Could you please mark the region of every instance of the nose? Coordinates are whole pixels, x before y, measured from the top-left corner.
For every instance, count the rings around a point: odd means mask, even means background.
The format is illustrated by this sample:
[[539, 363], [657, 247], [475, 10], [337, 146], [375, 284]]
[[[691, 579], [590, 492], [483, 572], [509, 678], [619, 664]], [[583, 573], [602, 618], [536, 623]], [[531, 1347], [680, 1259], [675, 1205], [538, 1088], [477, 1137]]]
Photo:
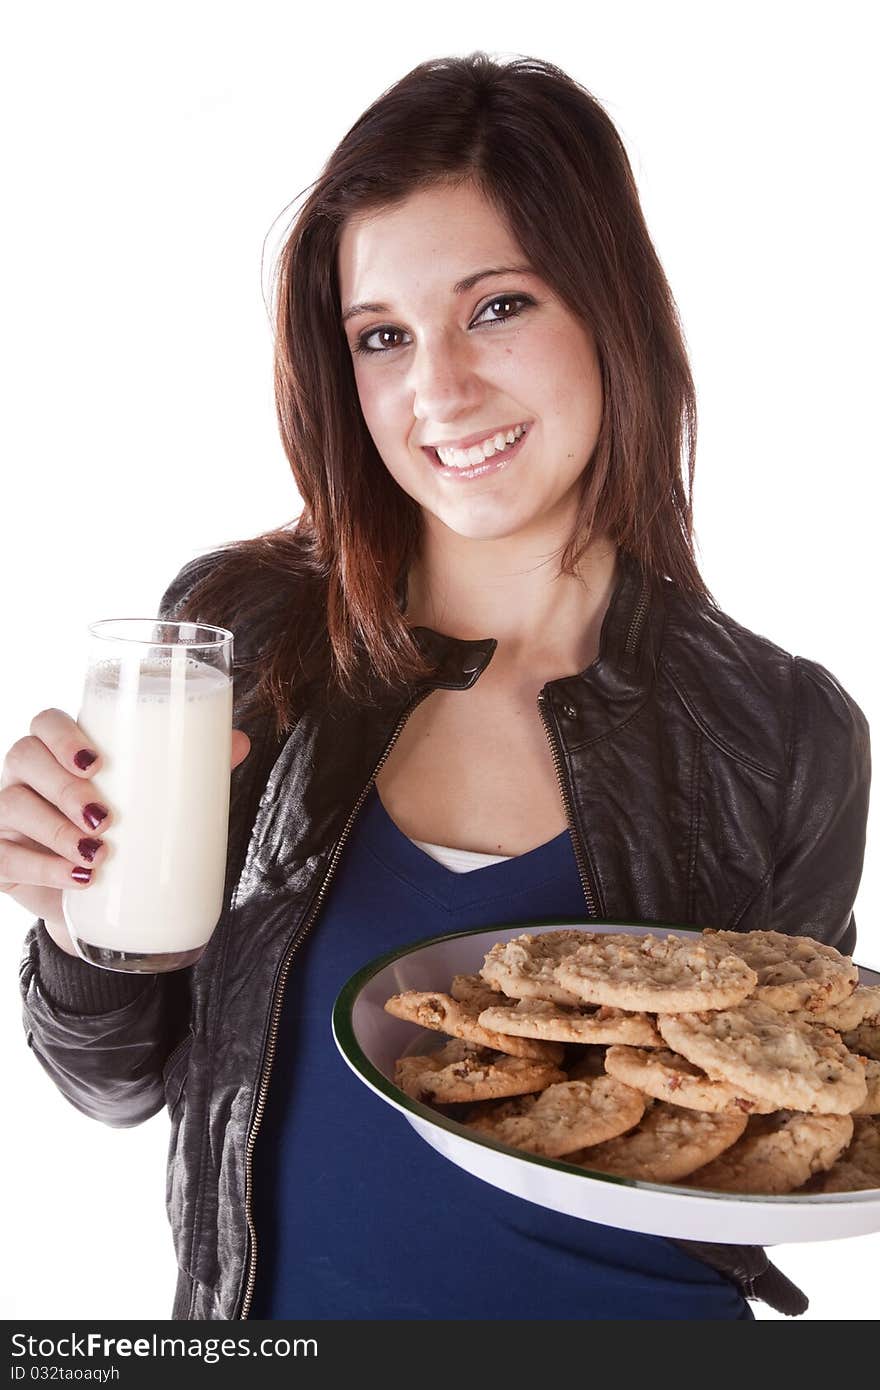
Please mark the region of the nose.
[[485, 390], [474, 367], [470, 344], [453, 335], [438, 334], [436, 338], [422, 341], [413, 352], [410, 372], [410, 384], [413, 402], [413, 414], [415, 418], [440, 425], [451, 422], [470, 411], [480, 402]]

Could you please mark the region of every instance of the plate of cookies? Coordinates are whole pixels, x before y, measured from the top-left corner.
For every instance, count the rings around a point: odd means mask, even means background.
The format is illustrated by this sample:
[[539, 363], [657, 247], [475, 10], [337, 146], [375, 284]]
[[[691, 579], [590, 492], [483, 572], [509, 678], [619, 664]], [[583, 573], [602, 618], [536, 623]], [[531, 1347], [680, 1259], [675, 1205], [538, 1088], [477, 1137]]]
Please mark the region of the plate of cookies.
[[433, 938], [371, 961], [345, 984], [333, 1009], [333, 1036], [346, 1063], [376, 1095], [399, 1111], [432, 1148], [473, 1175], [527, 1201], [587, 1220], [647, 1234], [724, 1243], [768, 1244], [836, 1239], [880, 1230], [880, 974], [812, 938], [765, 931], [743, 933], [652, 924], [542, 921]]

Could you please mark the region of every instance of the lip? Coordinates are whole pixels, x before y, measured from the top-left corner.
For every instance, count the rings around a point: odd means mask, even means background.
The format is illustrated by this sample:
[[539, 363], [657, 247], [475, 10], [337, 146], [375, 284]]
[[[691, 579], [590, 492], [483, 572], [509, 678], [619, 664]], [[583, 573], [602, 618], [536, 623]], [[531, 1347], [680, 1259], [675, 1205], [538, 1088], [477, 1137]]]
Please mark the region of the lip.
[[450, 483], [467, 481], [486, 477], [500, 472], [514, 460], [531, 434], [531, 422], [523, 422], [526, 427], [524, 433], [514, 445], [504, 452], [471, 467], [462, 469], [442, 464], [434, 449], [428, 446], [422, 446], [432, 468], [439, 474], [445, 477]]
[[437, 447], [450, 448], [464, 450], [483, 443], [487, 440], [493, 438], [499, 433], [506, 433], [519, 425], [530, 426], [530, 421], [518, 421], [470, 435], [458, 440], [440, 441], [436, 443], [422, 446], [426, 451], [433, 452]]

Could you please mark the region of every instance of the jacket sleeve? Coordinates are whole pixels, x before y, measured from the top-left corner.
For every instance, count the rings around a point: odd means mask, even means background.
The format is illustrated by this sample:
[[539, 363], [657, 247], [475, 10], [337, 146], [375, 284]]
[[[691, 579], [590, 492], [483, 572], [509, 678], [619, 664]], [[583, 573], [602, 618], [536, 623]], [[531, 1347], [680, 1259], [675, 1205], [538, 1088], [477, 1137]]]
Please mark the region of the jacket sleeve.
[[[189, 1021], [191, 968], [162, 975], [128, 975], [99, 968], [61, 950], [50, 937], [41, 918], [36, 920], [26, 935], [20, 971], [20, 986], [26, 1042], [68, 1102], [84, 1113], [113, 1127], [129, 1127], [147, 1120], [164, 1106], [164, 1069], [172, 1051], [186, 1035]], [[158, 616], [171, 620], [212, 557], [202, 556], [184, 566], [163, 595]]]
[[784, 807], [775, 845], [770, 927], [783, 933], [813, 936], [851, 956], [855, 945], [856, 931], [853, 909], [864, 863], [871, 769], [869, 725], [861, 709], [824, 666], [801, 657], [793, 658], [793, 694], [788, 753], [788, 773]]
[[161, 1109], [165, 1101], [163, 1069], [169, 1053], [187, 1029], [187, 1007], [182, 983], [165, 976], [132, 976], [100, 969], [62, 951], [47, 933], [42, 919], [35, 921], [26, 937], [20, 976], [24, 1026], [28, 1045], [65, 1098], [80, 1111], [113, 1127], [129, 1127], [145, 1121]]
[[[857, 934], [853, 909], [864, 860], [871, 769], [869, 727], [862, 710], [825, 668], [802, 657], [792, 658], [792, 698], [789, 730], [785, 800], [775, 845], [770, 928], [788, 934], [809, 935], [852, 955]], [[732, 1280], [747, 1299], [763, 1301], [788, 1316], [798, 1316], [808, 1307], [808, 1299], [768, 1258], [762, 1247], [699, 1243], [677, 1240], [672, 1242]]]

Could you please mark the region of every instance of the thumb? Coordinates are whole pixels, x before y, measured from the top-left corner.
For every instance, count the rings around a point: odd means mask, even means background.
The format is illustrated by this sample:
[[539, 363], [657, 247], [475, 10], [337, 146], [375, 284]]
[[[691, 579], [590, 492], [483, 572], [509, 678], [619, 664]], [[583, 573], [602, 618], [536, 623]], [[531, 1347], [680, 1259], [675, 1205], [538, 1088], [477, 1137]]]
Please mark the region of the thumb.
[[233, 771], [239, 764], [243, 762], [250, 752], [251, 744], [249, 737], [243, 730], [233, 728], [231, 739], [231, 767]]

